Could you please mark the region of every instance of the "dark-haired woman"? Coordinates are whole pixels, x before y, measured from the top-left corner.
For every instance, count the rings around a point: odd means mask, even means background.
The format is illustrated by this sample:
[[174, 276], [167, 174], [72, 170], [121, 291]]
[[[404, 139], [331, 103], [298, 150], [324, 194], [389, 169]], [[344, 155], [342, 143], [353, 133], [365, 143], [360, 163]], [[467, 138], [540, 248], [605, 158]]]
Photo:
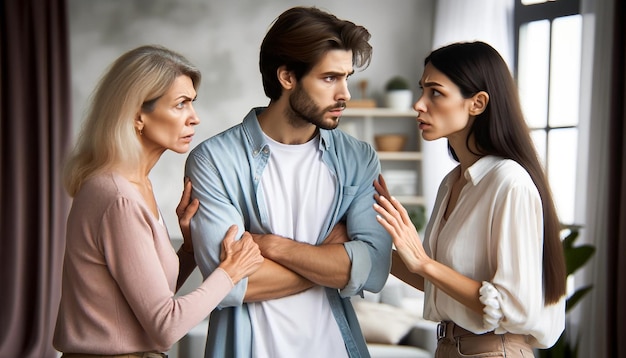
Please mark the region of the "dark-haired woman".
[[489, 356], [494, 357], [533, 357], [533, 347], [544, 348], [553, 345], [564, 329], [565, 264], [559, 237], [560, 226], [547, 180], [543, 172], [523, 117], [515, 83], [505, 63], [496, 50], [482, 42], [452, 44], [434, 51], [426, 58], [424, 71], [420, 82], [423, 92], [414, 107], [418, 112], [419, 127], [425, 140], [447, 138], [451, 155], [460, 164], [442, 180], [423, 244], [401, 203], [389, 196], [382, 178], [375, 185], [379, 193], [375, 207], [379, 222], [391, 235], [397, 250], [393, 255], [392, 274], [425, 292], [424, 317], [439, 322], [437, 357]]

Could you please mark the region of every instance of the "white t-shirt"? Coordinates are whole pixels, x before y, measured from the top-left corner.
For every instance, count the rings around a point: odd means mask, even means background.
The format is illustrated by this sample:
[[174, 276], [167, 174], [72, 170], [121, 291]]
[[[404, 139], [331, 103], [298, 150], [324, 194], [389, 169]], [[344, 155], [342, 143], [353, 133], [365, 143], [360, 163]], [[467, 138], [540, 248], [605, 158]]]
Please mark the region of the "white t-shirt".
[[[336, 179], [321, 159], [322, 153], [319, 149], [319, 137], [300, 145], [287, 145], [277, 142], [266, 136], [269, 143], [271, 153], [268, 164], [262, 176], [261, 183], [266, 205], [271, 214], [269, 220], [271, 233], [315, 245], [331, 207], [336, 187]], [[252, 323], [254, 357], [260, 358], [293, 357], [347, 357], [346, 348], [323, 287], [317, 286], [303, 292], [283, 298], [248, 304]]]

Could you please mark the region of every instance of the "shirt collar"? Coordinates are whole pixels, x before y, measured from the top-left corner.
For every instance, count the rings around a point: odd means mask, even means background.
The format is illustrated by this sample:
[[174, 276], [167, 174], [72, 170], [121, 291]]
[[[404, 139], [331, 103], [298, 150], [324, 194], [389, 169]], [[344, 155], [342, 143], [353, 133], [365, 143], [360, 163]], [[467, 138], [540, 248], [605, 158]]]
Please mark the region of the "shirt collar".
[[[267, 107], [255, 107], [245, 117], [242, 124], [249, 139], [254, 156], [258, 155], [262, 150], [268, 146], [268, 144], [258, 121], [258, 115], [262, 113]], [[320, 136], [319, 149], [324, 151], [329, 149], [331, 140], [330, 130], [319, 129]]]
[[266, 107], [256, 107], [251, 109], [244, 119], [242, 125], [249, 141], [253, 152], [253, 156], [256, 156], [260, 154], [263, 148], [267, 147], [268, 144], [264, 136], [257, 117]]
[[320, 129], [319, 130], [320, 136], [319, 149], [323, 151], [328, 150], [330, 147], [330, 140], [331, 136], [330, 134], [330, 130]]
[[488, 155], [481, 158], [468, 168], [464, 174], [467, 180], [473, 182], [471, 183], [475, 186], [503, 159], [495, 156]]

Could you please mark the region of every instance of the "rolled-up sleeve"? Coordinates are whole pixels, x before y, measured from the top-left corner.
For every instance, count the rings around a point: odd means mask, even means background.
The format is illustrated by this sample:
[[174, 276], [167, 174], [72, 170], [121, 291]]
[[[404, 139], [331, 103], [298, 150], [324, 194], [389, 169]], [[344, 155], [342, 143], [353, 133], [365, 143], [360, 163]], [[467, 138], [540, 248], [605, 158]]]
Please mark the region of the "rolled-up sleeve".
[[497, 254], [497, 269], [491, 283], [483, 283], [481, 298], [487, 303], [484, 318], [485, 328], [492, 329], [497, 333], [511, 332], [532, 335], [542, 345], [550, 345], [556, 341], [562, 332], [564, 323], [564, 309], [562, 303], [548, 306], [544, 306], [543, 273], [543, 222], [542, 203], [536, 190], [523, 186], [515, 186], [509, 191], [495, 215], [493, 233], [499, 240], [492, 242], [497, 246], [493, 248]]
[[[369, 157], [364, 168], [365, 172], [359, 175], [358, 183], [355, 187], [345, 188], [343, 202], [350, 202], [345, 214], [348, 234], [351, 240], [344, 245], [352, 264], [349, 282], [340, 292], [342, 297], [347, 297], [358, 294], [363, 290], [374, 292], [380, 291], [388, 278], [391, 260], [391, 249], [392, 241], [390, 236], [387, 232], [376, 220], [376, 213], [373, 208], [375, 190], [372, 183], [378, 176], [380, 172], [380, 166], [377, 156], [370, 146], [366, 146], [371, 152], [364, 151]], [[361, 161], [360, 166], [365, 162]]]
[[[189, 156], [186, 162], [185, 173], [192, 183], [192, 197], [198, 199], [200, 203], [199, 209], [192, 219], [191, 226], [195, 258], [203, 277], [208, 277], [220, 264], [220, 255], [222, 247], [222, 241], [229, 227], [234, 224], [238, 225], [239, 231], [236, 238], [240, 238], [244, 230], [242, 215], [228, 197], [221, 177], [210, 159], [201, 149], [197, 148]], [[235, 286], [220, 304], [218, 308], [241, 305], [247, 288], [247, 277], [238, 282]]]

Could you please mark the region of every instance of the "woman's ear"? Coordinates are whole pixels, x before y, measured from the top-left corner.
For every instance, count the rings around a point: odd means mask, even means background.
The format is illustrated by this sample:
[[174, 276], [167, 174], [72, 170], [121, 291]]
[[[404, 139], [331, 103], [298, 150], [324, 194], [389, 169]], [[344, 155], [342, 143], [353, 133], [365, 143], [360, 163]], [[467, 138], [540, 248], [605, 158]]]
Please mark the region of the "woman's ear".
[[277, 76], [278, 80], [283, 88], [286, 90], [290, 90], [294, 88], [296, 83], [295, 75], [283, 65], [284, 66], [280, 66], [277, 70]]
[[479, 91], [479, 92], [475, 94], [472, 98], [472, 104], [470, 110], [470, 114], [474, 116], [476, 116], [482, 114], [485, 110], [488, 104], [489, 100], [489, 95], [487, 92], [483, 91]]
[[134, 123], [134, 125], [138, 133], [142, 134], [144, 126], [144, 122], [141, 116], [141, 112], [138, 112], [136, 115]]

